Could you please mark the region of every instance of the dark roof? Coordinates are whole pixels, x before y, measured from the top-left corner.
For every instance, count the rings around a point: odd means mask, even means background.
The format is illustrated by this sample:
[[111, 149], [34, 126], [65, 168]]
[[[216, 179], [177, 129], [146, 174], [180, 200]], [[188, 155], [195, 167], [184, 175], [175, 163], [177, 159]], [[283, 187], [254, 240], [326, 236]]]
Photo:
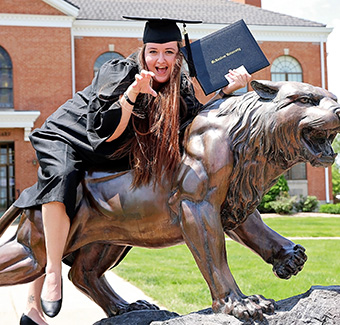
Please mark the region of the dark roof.
[[69, 0], [62, 0], [65, 2], [79, 9], [80, 9], [79, 6], [76, 5], [76, 4]]
[[324, 24], [270, 11], [254, 6], [242, 4], [227, 0], [144, 0], [66, 0], [80, 8], [79, 14], [77, 19], [82, 20], [105, 20], [118, 21], [123, 20], [122, 15], [172, 18], [194, 20], [201, 20], [205, 23], [218, 24], [228, 24], [236, 21], [242, 19], [249, 25], [291, 26], [314, 27], [326, 27]]

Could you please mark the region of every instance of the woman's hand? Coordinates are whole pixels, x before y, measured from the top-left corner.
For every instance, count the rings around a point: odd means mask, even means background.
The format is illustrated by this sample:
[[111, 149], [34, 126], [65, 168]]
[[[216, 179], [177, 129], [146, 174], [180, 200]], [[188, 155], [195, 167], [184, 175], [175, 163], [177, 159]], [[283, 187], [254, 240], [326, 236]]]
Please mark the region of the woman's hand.
[[230, 70], [226, 77], [229, 82], [227, 86], [222, 89], [223, 93], [228, 94], [229, 94], [241, 88], [245, 87], [252, 77], [242, 65], [241, 67], [240, 67], [236, 69]]
[[156, 97], [157, 93], [151, 86], [151, 80], [155, 73], [146, 70], [142, 70], [140, 74], [135, 74], [135, 80], [120, 97], [120, 102], [122, 109], [122, 115], [119, 123], [117, 127], [114, 131], [112, 135], [105, 141], [109, 142], [116, 139], [123, 133], [126, 128], [128, 124], [133, 110], [134, 104], [136, 100], [139, 93], [148, 93]]
[[132, 88], [131, 90], [137, 94], [142, 93], [146, 93], [150, 94], [155, 97], [157, 96], [157, 92], [151, 87], [151, 80], [153, 76], [154, 78], [154, 73], [149, 71], [143, 70], [142, 70], [140, 74], [136, 74], [135, 79], [131, 86]]

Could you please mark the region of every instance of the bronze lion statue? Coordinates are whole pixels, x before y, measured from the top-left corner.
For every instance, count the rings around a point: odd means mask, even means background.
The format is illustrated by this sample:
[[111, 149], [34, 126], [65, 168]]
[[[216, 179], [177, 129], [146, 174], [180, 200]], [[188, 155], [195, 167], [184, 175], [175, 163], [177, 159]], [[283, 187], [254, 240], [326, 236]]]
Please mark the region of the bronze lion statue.
[[[79, 188], [79, 202], [76, 216], [72, 224], [64, 254], [64, 261], [71, 266], [69, 278], [80, 290], [98, 304], [109, 317], [135, 309], [158, 308], [142, 300], [130, 305], [115, 293], [106, 280], [104, 274], [109, 269], [119, 264], [133, 246], [160, 248], [185, 243], [189, 248], [211, 292], [213, 310], [235, 316], [241, 319], [261, 319], [264, 313], [273, 313], [275, 302], [259, 295], [245, 296], [238, 287], [228, 266], [225, 243], [225, 234], [254, 251], [266, 262], [272, 265], [274, 273], [280, 278], [287, 279], [301, 271], [306, 260], [304, 248], [281, 236], [265, 224], [256, 209], [263, 196], [282, 174], [297, 163], [308, 162], [315, 166], [330, 166], [334, 161], [336, 155], [330, 145], [340, 128], [339, 112], [340, 108], [334, 95], [323, 89], [305, 83], [287, 82], [252, 81], [253, 91], [241, 96], [232, 96], [212, 103], [199, 113], [186, 129], [183, 156], [172, 182], [164, 182], [160, 185], [151, 183], [147, 186], [132, 188], [133, 170], [110, 172], [92, 172], [87, 175]], [[17, 216], [22, 215], [15, 236], [0, 247], [0, 286], [30, 282], [43, 274], [46, 260], [40, 209], [21, 210], [13, 206], [5, 212], [0, 221], [1, 235]]]

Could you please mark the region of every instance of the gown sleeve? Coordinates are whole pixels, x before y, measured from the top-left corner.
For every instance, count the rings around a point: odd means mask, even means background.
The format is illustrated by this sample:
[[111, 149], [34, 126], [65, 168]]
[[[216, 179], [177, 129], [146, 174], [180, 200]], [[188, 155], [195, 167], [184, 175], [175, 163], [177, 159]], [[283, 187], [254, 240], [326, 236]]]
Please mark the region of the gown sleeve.
[[123, 94], [135, 79], [135, 76], [139, 71], [137, 63], [129, 59], [123, 60], [112, 60], [105, 63], [99, 70], [92, 83], [92, 88], [87, 109], [87, 136], [90, 143], [94, 150], [95, 150], [113, 134], [119, 123], [121, 118], [121, 107], [119, 99], [120, 95]]

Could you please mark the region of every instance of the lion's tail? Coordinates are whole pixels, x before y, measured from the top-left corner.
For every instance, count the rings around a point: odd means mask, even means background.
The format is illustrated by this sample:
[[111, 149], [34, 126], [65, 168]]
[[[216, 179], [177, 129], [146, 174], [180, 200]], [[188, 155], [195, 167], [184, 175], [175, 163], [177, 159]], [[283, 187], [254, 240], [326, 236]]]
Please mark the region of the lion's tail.
[[15, 207], [13, 204], [12, 206], [10, 206], [2, 216], [0, 219], [0, 238], [6, 230], [14, 221], [21, 212], [22, 210], [22, 208]]

